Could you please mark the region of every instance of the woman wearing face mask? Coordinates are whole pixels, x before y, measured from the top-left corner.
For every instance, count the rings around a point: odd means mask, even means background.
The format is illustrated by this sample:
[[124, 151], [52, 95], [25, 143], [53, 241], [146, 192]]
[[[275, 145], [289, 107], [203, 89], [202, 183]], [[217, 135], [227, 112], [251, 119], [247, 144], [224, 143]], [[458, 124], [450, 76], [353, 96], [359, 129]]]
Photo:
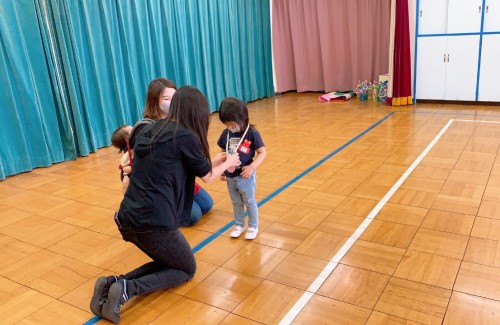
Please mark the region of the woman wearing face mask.
[[163, 119], [167, 116], [169, 109], [171, 100], [173, 95], [177, 89], [176, 85], [171, 81], [167, 79], [163, 78], [156, 78], [150, 82], [147, 93], [146, 97], [146, 101], [143, 113], [143, 118], [149, 118], [156, 121], [157, 120]]
[[[171, 100], [177, 89], [176, 85], [172, 81], [165, 78], [156, 78], [151, 81], [148, 87], [143, 115], [143, 119], [136, 123], [130, 135], [129, 142], [131, 147], [133, 147], [134, 137], [140, 133], [145, 126], [159, 120], [166, 118], [169, 111]], [[213, 206], [213, 198], [197, 183], [195, 183], [194, 196], [194, 200], [191, 212], [187, 211], [180, 218], [180, 226], [188, 226], [196, 224], [201, 218], [203, 214], [207, 213]]]

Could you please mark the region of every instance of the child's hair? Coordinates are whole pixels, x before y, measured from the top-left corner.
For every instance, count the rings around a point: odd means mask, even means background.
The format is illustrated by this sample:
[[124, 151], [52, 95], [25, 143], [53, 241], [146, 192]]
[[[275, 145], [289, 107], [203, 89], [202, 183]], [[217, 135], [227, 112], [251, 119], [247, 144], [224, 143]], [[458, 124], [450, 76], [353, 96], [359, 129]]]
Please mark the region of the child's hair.
[[111, 139], [112, 144], [114, 147], [119, 149], [119, 153], [126, 152], [128, 149], [127, 145], [129, 138], [129, 134], [125, 129], [126, 125], [122, 125], [116, 129], [113, 133]]
[[[231, 97], [226, 97], [221, 103], [219, 109], [219, 117], [222, 123], [234, 122], [238, 124], [241, 131], [244, 131], [247, 127], [249, 123], [249, 116], [247, 107], [245, 103], [241, 100], [237, 98]], [[250, 127], [254, 127], [251, 124]]]
[[143, 118], [150, 118], [154, 120], [158, 120], [161, 119], [161, 112], [159, 104], [159, 100], [162, 93], [165, 88], [172, 88], [177, 90], [176, 85], [171, 81], [167, 79], [163, 78], [156, 78], [151, 81], [149, 85], [146, 97], [146, 101], [143, 113]]

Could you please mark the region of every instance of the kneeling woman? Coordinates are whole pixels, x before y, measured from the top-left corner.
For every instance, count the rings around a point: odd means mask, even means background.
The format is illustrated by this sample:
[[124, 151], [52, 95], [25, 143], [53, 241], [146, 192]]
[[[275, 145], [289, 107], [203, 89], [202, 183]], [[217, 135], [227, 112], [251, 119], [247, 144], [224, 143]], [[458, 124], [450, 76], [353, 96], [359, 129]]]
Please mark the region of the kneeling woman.
[[240, 164], [238, 155], [219, 154], [211, 162], [207, 137], [210, 115], [208, 103], [205, 97], [196, 87], [184, 86], [177, 90], [172, 99], [170, 110], [166, 118], [148, 126], [134, 139], [134, 171], [130, 179], [130, 184], [118, 211], [115, 215], [115, 220], [124, 240], [131, 242], [150, 257], [152, 261], [124, 275], [97, 278], [90, 307], [94, 314], [115, 323], [119, 322], [121, 305], [135, 296], [163, 289], [174, 287], [190, 280], [195, 274], [196, 262], [190, 246], [179, 229], [179, 216], [192, 208], [195, 179], [196, 175], [206, 183], [217, 179], [227, 169]]

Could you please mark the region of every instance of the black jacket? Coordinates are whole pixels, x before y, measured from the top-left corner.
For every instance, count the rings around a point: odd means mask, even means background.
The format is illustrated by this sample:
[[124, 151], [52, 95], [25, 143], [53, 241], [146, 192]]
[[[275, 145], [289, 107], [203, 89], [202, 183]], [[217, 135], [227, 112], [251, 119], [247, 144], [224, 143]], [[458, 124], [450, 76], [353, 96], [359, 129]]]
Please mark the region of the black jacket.
[[180, 226], [188, 225], [193, 202], [195, 177], [205, 176], [210, 170], [209, 162], [203, 153], [201, 145], [197, 135], [192, 131], [174, 123], [162, 120], [144, 127], [134, 135], [134, 156], [133, 171], [130, 177], [130, 183], [120, 207], [119, 213], [121, 222], [129, 227], [145, 229], [152, 228], [176, 229]]

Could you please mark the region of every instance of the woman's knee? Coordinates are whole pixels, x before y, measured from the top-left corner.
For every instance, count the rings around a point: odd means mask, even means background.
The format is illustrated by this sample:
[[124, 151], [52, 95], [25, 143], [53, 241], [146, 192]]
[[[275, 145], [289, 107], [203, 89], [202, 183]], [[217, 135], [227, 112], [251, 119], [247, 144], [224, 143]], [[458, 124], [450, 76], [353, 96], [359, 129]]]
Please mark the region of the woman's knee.
[[185, 270], [187, 274], [189, 279], [187, 280], [191, 280], [194, 276], [196, 272], [197, 268], [197, 264], [193, 254], [193, 256], [192, 260], [190, 264], [190, 265], [187, 270]]
[[190, 225], [194, 225], [195, 224], [201, 219], [202, 215], [202, 210], [200, 206], [195, 202], [193, 202], [193, 204], [190, 217]]
[[205, 202], [205, 206], [203, 208], [203, 214], [207, 212], [212, 209], [213, 205], [213, 200], [211, 196], [207, 194], [206, 200]]
[[206, 190], [202, 189], [201, 189], [197, 195], [196, 193], [194, 200], [199, 206], [201, 210], [201, 213], [204, 214], [210, 210], [213, 206], [213, 200]]
[[189, 279], [190, 280], [193, 278], [196, 272], [196, 265], [195, 265], [191, 272], [188, 273]]

